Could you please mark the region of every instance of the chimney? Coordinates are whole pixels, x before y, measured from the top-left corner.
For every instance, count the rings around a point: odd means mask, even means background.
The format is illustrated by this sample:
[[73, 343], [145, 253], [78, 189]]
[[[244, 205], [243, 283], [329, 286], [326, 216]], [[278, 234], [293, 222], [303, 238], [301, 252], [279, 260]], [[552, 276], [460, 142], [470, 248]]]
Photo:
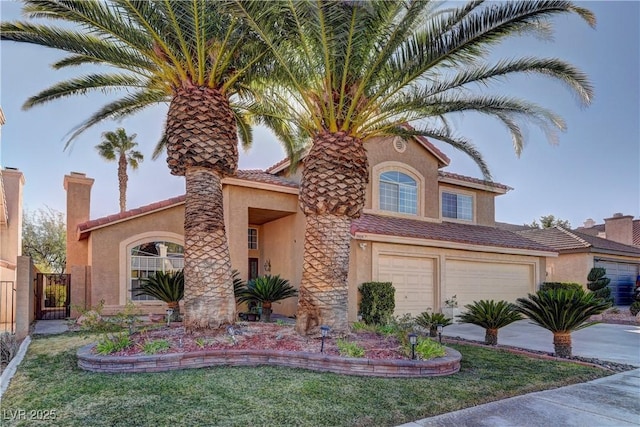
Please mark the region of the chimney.
[[90, 220], [90, 203], [91, 189], [95, 179], [85, 177], [85, 173], [72, 172], [68, 175], [64, 176], [64, 188], [67, 194], [66, 214], [67, 232], [67, 244], [66, 271], [70, 272], [73, 265], [88, 265], [88, 240], [78, 240], [78, 234], [77, 229], [79, 224]]
[[616, 213], [610, 218], [605, 218], [605, 233], [606, 239], [629, 245], [633, 245], [633, 215], [624, 215], [621, 213]]

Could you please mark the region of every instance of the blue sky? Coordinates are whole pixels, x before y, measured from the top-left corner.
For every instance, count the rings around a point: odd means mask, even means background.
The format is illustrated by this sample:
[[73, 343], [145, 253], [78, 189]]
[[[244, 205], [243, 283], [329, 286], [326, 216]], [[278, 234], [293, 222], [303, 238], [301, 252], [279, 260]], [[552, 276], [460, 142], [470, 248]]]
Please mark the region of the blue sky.
[[[458, 133], [472, 140], [485, 156], [496, 181], [511, 186], [514, 190], [496, 199], [496, 220], [522, 225], [549, 213], [567, 220], [576, 228], [589, 216], [599, 222], [617, 212], [640, 217], [640, 2], [580, 2], [596, 14], [598, 22], [595, 30], [573, 15], [554, 19], [555, 36], [553, 41], [517, 37], [494, 52], [495, 57], [556, 56], [573, 63], [588, 74], [595, 88], [594, 103], [583, 109], [572, 94], [559, 84], [540, 78], [516, 78], [497, 86], [501, 91], [526, 98], [552, 109], [566, 119], [568, 131], [559, 135], [559, 144], [552, 146], [537, 128], [531, 127], [527, 133], [529, 142], [520, 158], [515, 157], [508, 133], [492, 119], [469, 114], [458, 117], [452, 122]], [[26, 98], [65, 78], [86, 73], [82, 70], [54, 71], [49, 66], [62, 54], [44, 48], [2, 41], [0, 45], [0, 102], [6, 117], [0, 148], [0, 165], [19, 168], [25, 175], [24, 205], [29, 211], [46, 206], [65, 212], [63, 176], [71, 171], [82, 172], [95, 179], [92, 196], [91, 217], [95, 218], [118, 212], [117, 165], [100, 159], [94, 147], [100, 142], [102, 132], [124, 127], [129, 133], [137, 133], [141, 151], [147, 157], [138, 170], [130, 173], [127, 207], [133, 208], [184, 193], [184, 179], [170, 175], [163, 158], [153, 161], [149, 158], [163, 127], [167, 106], [158, 106], [118, 123], [107, 122], [84, 133], [69, 150], [63, 152], [65, 137], [72, 128], [108, 101], [100, 94], [63, 100], [26, 111], [20, 109]], [[256, 129], [252, 151], [240, 154], [240, 167], [244, 169], [264, 169], [285, 157], [274, 136], [264, 129]], [[445, 144], [432, 141], [452, 159], [447, 171], [481, 178], [479, 170], [471, 161]], [[0, 10], [2, 21], [20, 19], [20, 4], [2, 0]]]

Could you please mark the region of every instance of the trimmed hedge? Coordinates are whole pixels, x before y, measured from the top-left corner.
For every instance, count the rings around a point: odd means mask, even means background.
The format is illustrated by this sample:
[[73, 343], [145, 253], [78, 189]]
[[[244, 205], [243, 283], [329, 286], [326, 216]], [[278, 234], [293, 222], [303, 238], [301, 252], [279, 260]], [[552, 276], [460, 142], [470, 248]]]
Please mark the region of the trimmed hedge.
[[540, 288], [541, 291], [553, 290], [558, 289], [576, 289], [585, 290], [581, 284], [574, 282], [543, 282]]
[[361, 294], [360, 311], [363, 321], [367, 324], [371, 324], [380, 325], [386, 323], [393, 315], [395, 308], [395, 289], [391, 282], [365, 282], [360, 285], [359, 290]]

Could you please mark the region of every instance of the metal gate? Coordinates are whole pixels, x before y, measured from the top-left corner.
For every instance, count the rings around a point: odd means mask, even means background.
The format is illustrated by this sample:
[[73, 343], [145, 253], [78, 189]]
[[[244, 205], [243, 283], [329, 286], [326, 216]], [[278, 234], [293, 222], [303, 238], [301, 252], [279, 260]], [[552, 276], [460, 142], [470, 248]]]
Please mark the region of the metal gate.
[[37, 273], [35, 292], [36, 315], [36, 319], [43, 320], [64, 319], [70, 317], [70, 298], [71, 294], [70, 290], [71, 278], [70, 274], [47, 274]]

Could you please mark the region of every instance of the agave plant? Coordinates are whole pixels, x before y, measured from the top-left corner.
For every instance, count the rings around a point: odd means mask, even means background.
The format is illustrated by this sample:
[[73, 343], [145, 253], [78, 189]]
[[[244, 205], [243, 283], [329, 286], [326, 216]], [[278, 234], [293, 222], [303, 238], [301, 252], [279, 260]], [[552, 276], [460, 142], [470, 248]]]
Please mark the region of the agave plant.
[[272, 303], [277, 302], [292, 297], [297, 296], [298, 291], [290, 285], [289, 281], [281, 278], [278, 274], [274, 276], [268, 275], [260, 276], [248, 282], [245, 288], [241, 290], [237, 299], [239, 303], [245, 302], [247, 303], [254, 302], [262, 304], [262, 312], [265, 323], [270, 321]]
[[581, 289], [555, 289], [553, 290], [539, 291], [535, 294], [529, 294], [527, 298], [521, 298], [517, 299], [518, 311], [527, 316], [535, 323], [552, 332], [554, 336], [554, 346], [556, 356], [565, 358], [572, 357], [571, 332], [593, 325], [598, 322], [589, 321], [590, 316], [602, 313], [611, 306], [611, 302], [600, 299], [591, 293], [586, 293]]
[[437, 336], [437, 327], [439, 324], [443, 326], [447, 326], [452, 324], [452, 319], [448, 318], [442, 313], [434, 313], [430, 314], [426, 311], [419, 314], [415, 321], [419, 325], [429, 330], [429, 334], [432, 338]]
[[172, 320], [178, 320], [180, 315], [179, 301], [183, 299], [184, 295], [184, 275], [183, 270], [177, 270], [168, 272], [157, 271], [155, 274], [143, 279], [139, 287], [134, 289], [137, 296], [147, 295], [167, 303], [168, 308], [173, 310]]
[[472, 304], [465, 305], [466, 311], [461, 314], [459, 318], [462, 323], [470, 323], [485, 328], [485, 344], [492, 345], [497, 345], [498, 341], [498, 330], [503, 327], [524, 318], [517, 310], [516, 306], [508, 302], [503, 300], [496, 302], [493, 300], [481, 300], [476, 301]]

